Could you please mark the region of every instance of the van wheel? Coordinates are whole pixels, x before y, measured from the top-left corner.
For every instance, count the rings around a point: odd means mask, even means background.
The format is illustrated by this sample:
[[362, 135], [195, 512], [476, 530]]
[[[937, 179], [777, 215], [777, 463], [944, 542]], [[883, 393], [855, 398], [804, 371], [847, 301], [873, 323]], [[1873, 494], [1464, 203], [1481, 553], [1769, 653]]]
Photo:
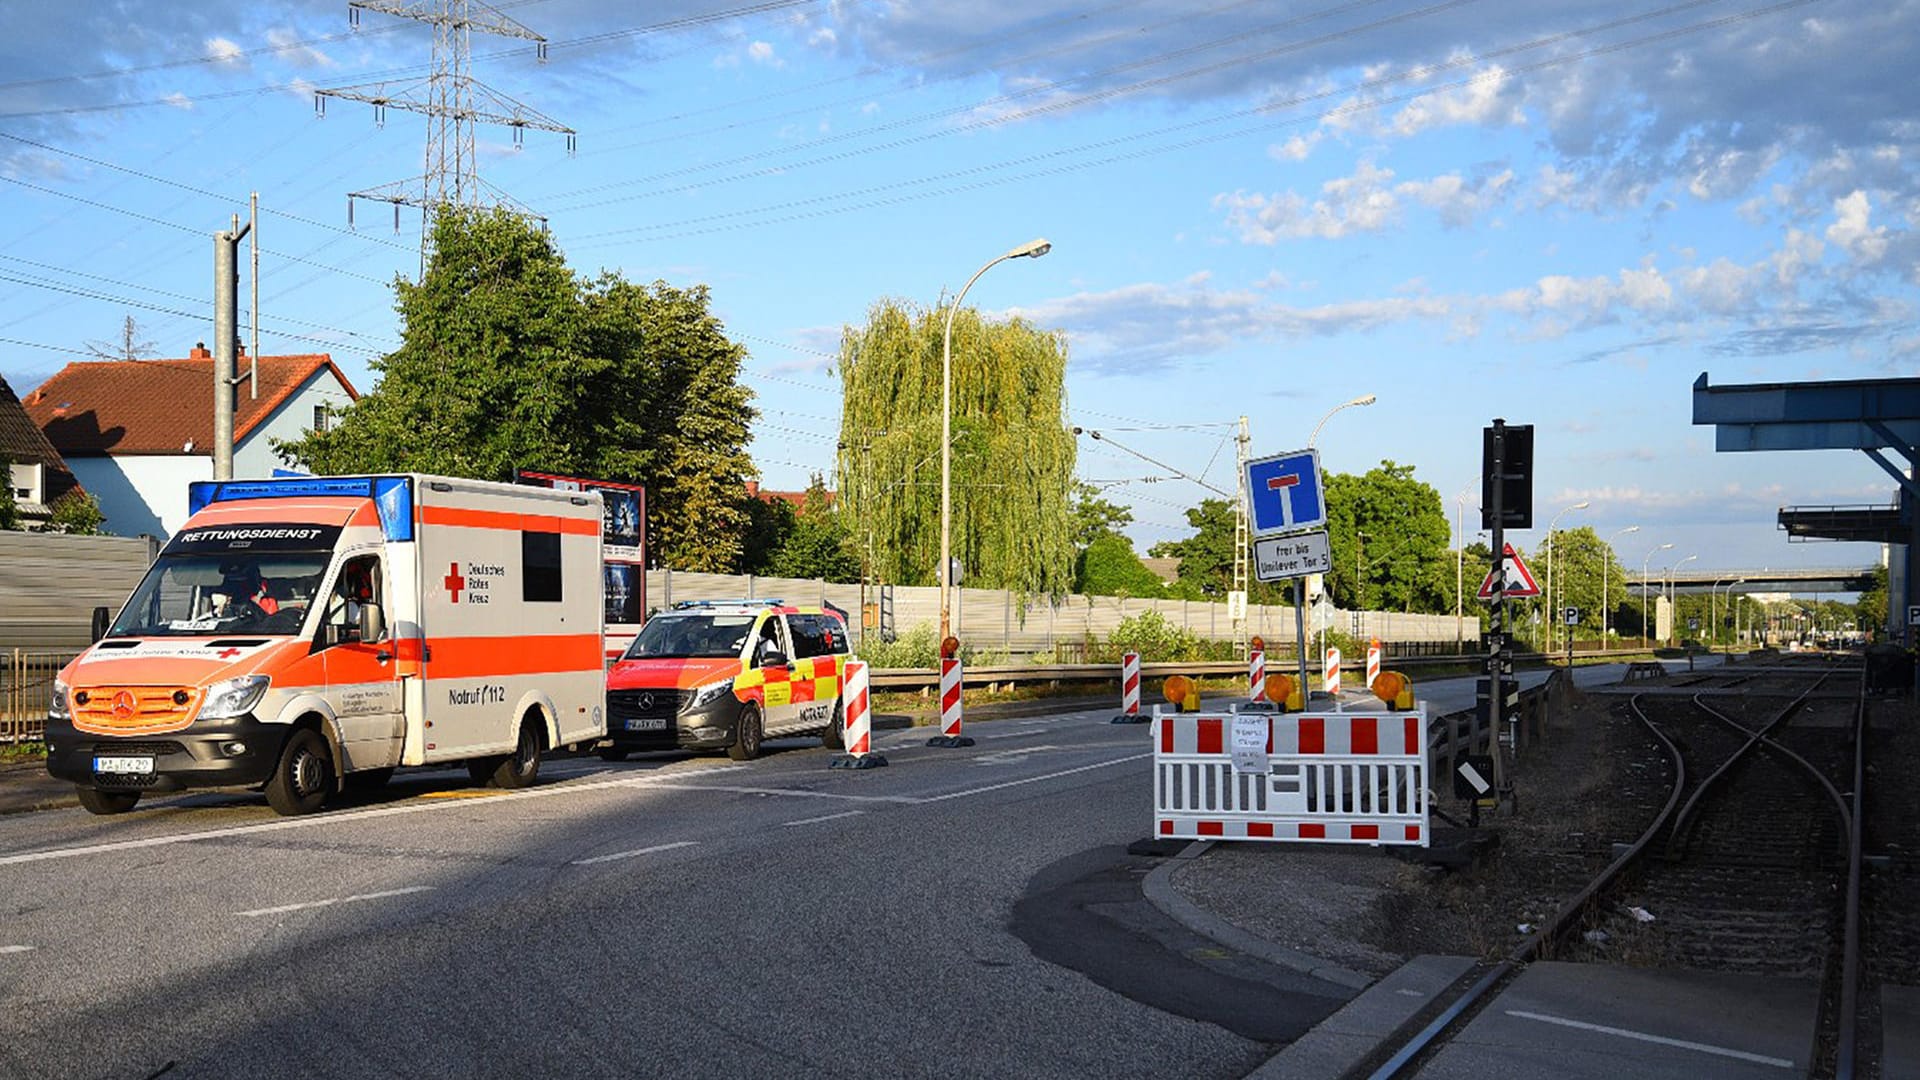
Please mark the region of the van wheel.
[[522, 720], [515, 751], [504, 758], [490, 758], [482, 762], [470, 763], [470, 773], [477, 781], [482, 780], [482, 772], [487, 764], [492, 766], [484, 781], [503, 789], [518, 789], [531, 786], [537, 778], [544, 746], [544, 737], [539, 721], [531, 716]]
[[136, 805], [140, 797], [140, 791], [107, 791], [83, 785], [77, 785], [77, 795], [82, 806], [93, 815], [110, 815], [128, 812]]
[[845, 744], [845, 726], [843, 701], [836, 700], [831, 721], [820, 737], [824, 748], [835, 750], [843, 749]]
[[744, 705], [736, 723], [736, 733], [734, 741], [727, 749], [728, 756], [735, 761], [747, 761], [756, 758], [760, 753], [763, 734], [763, 723], [761, 711], [756, 704], [750, 702]]
[[265, 786], [265, 795], [270, 806], [280, 815], [291, 816], [311, 813], [321, 808], [332, 785], [333, 769], [326, 742], [313, 730], [304, 728], [296, 731], [289, 738], [277, 766]]

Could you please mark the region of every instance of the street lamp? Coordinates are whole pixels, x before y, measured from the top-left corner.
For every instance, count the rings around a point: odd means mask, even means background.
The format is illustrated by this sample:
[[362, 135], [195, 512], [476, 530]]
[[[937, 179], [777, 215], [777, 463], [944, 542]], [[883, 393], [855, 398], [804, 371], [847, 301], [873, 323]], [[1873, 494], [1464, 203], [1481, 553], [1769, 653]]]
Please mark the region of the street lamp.
[[[1719, 625], [1717, 611], [1717, 590], [1722, 579], [1717, 579], [1710, 588], [1710, 617], [1712, 621], [1710, 637], [1710, 643], [1717, 643]], [[1726, 592], [1730, 609], [1733, 603], [1732, 590], [1736, 585], [1743, 583], [1745, 579], [1735, 578], [1727, 581]]]
[[[1554, 600], [1553, 577], [1554, 555], [1554, 534], [1559, 518], [1566, 513], [1577, 510], [1583, 510], [1589, 507], [1590, 502], [1584, 500], [1565, 507], [1554, 515], [1550, 522], [1547, 540], [1547, 550], [1548, 554], [1546, 592], [1546, 606], [1548, 610], [1547, 639], [1548, 652], [1552, 653], [1556, 610]], [[1572, 639], [1572, 627], [1568, 626], [1567, 632], [1569, 643]]]
[[1601, 636], [1603, 651], [1609, 647], [1608, 620], [1610, 609], [1610, 602], [1608, 588], [1608, 580], [1612, 558], [1613, 541], [1623, 535], [1639, 531], [1639, 525], [1633, 525], [1620, 530], [1610, 537], [1603, 555], [1603, 586], [1601, 593], [1602, 632]]
[[1673, 613], [1667, 641], [1668, 645], [1672, 645], [1674, 635], [1677, 631], [1678, 612], [1672, 577], [1674, 572], [1682, 565], [1697, 558], [1697, 554], [1692, 554], [1677, 561], [1667, 568], [1665, 579], [1665, 592], [1667, 600]]
[[1345, 402], [1335, 407], [1322, 417], [1313, 430], [1307, 444], [1308, 448], [1313, 448], [1316, 444], [1319, 431], [1334, 414], [1346, 408], [1360, 406], [1371, 406], [1377, 399], [1375, 394], [1369, 393]]
[[1456, 558], [1456, 652], [1460, 651], [1464, 643], [1463, 630], [1464, 550], [1466, 539], [1464, 532], [1464, 501], [1467, 494], [1477, 482], [1471, 481], [1456, 495], [1456, 531], [1458, 535]]
[[951, 341], [953, 320], [971, 286], [989, 269], [1000, 262], [1016, 258], [1038, 258], [1051, 251], [1050, 241], [1037, 239], [996, 257], [980, 267], [962, 288], [947, 312], [943, 338], [942, 432], [941, 439], [941, 548], [939, 572], [941, 596], [940, 637], [943, 644], [950, 635], [952, 571], [951, 544]]
[[1647, 591], [1649, 575], [1649, 565], [1652, 555], [1660, 551], [1673, 548], [1675, 544], [1667, 543], [1650, 550], [1643, 560], [1642, 591], [1642, 611], [1640, 645], [1643, 651], [1647, 646]]

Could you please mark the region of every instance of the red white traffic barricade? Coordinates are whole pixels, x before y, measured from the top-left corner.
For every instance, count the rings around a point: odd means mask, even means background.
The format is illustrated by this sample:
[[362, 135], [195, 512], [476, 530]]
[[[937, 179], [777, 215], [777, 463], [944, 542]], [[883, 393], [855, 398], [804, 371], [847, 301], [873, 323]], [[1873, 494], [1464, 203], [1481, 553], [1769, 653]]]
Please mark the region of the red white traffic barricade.
[[1428, 790], [1427, 715], [1425, 705], [1414, 711], [1306, 713], [1164, 713], [1156, 709], [1154, 720], [1154, 834], [1161, 838], [1297, 841], [1342, 844], [1398, 844], [1428, 846], [1430, 835]]
[[1249, 654], [1249, 700], [1258, 701], [1263, 699], [1266, 677], [1266, 671], [1264, 651], [1260, 649], [1252, 649]]
[[957, 658], [942, 658], [940, 681], [941, 713], [941, 734], [950, 738], [962, 735], [963, 709], [962, 691], [963, 671], [962, 662]]
[[1329, 646], [1325, 651], [1323, 666], [1323, 693], [1337, 695], [1341, 693], [1341, 652], [1337, 647]]
[[1369, 644], [1366, 655], [1365, 688], [1370, 689], [1380, 672], [1382, 663], [1382, 647], [1379, 639], [1373, 639]]
[[1140, 655], [1135, 652], [1129, 652], [1123, 655], [1122, 666], [1122, 701], [1121, 712], [1124, 716], [1133, 717], [1138, 715], [1140, 703]]
[[872, 752], [870, 684], [868, 664], [864, 661], [851, 657], [845, 663], [842, 691], [844, 756], [830, 759], [830, 767], [866, 768], [886, 765], [888, 760], [882, 755]]

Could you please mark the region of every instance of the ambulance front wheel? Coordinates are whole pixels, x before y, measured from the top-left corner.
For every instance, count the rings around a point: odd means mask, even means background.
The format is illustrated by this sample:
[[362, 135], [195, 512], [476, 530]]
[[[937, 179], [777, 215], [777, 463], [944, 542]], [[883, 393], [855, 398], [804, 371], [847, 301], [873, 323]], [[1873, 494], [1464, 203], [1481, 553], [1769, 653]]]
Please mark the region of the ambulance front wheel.
[[265, 786], [265, 794], [270, 807], [282, 816], [309, 814], [320, 809], [333, 785], [333, 767], [326, 742], [314, 730], [303, 728], [294, 731], [287, 741], [278, 764]]
[[737, 721], [734, 741], [727, 749], [728, 756], [734, 761], [747, 761], [756, 758], [760, 753], [763, 734], [763, 724], [761, 712], [756, 704], [749, 702], [743, 706]]
[[80, 784], [77, 788], [77, 795], [82, 806], [93, 815], [109, 815], [123, 813], [131, 810], [139, 801], [140, 791], [117, 791], [103, 790]]

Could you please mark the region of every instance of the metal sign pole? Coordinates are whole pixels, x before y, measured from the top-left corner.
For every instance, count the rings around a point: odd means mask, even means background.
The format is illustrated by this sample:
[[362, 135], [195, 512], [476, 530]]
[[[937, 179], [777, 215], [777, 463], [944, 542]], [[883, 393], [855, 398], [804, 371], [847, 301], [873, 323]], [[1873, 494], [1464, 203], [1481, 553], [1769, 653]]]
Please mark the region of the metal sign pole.
[[1302, 706], [1304, 709], [1312, 696], [1307, 680], [1308, 674], [1307, 638], [1305, 634], [1305, 594], [1307, 590], [1307, 578], [1296, 578], [1293, 587], [1296, 628], [1296, 639], [1298, 646], [1299, 685], [1301, 689]]
[[1503, 419], [1495, 418], [1492, 423], [1491, 493], [1487, 501], [1491, 524], [1493, 598], [1490, 610], [1487, 669], [1490, 692], [1487, 714], [1494, 770], [1494, 786], [1497, 794], [1504, 794], [1506, 787], [1504, 755], [1500, 749], [1507, 731], [1503, 661], [1506, 650], [1506, 571], [1503, 502], [1505, 471], [1505, 427]]

